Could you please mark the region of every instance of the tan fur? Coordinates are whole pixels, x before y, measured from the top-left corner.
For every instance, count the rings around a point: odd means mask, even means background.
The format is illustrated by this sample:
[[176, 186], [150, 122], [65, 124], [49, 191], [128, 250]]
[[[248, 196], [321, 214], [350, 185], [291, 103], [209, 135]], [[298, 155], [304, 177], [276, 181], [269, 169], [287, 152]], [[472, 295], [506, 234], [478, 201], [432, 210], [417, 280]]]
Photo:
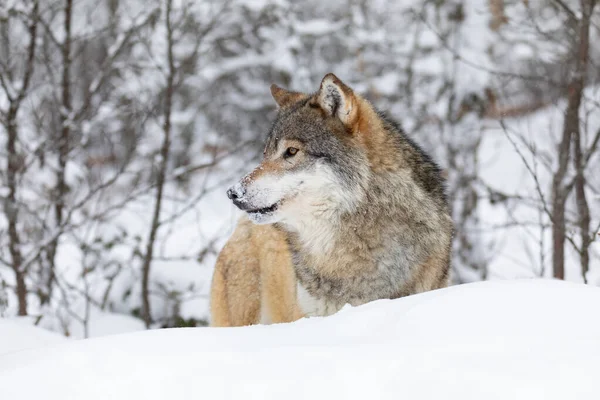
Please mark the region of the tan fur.
[[296, 303], [296, 283], [289, 250], [284, 233], [278, 230], [272, 225], [254, 225], [245, 217], [241, 217], [235, 231], [219, 255], [214, 272], [211, 290], [211, 325], [222, 327], [251, 325], [261, 323], [275, 323], [290, 322], [303, 317]]
[[373, 110], [370, 105], [366, 100], [357, 96], [356, 102], [358, 103], [359, 117], [353, 125], [352, 130], [357, 133], [362, 146], [370, 150], [368, 154], [370, 164], [373, 171], [377, 172], [385, 170], [390, 171], [397, 170], [403, 167], [397, 160], [391, 146], [386, 143], [387, 136], [381, 134], [382, 130], [382, 123], [380, 118]]
[[273, 84], [270, 88], [272, 95], [279, 107], [285, 108], [307, 96], [305, 94], [297, 92], [288, 91]]

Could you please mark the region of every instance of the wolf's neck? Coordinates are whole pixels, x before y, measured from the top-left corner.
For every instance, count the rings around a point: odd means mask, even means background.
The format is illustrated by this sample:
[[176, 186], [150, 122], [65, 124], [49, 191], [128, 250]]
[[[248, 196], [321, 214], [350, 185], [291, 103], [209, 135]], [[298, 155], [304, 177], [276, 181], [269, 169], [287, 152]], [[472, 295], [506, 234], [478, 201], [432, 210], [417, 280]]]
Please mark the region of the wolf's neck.
[[302, 219], [297, 220], [292, 224], [286, 224], [285, 229], [294, 237], [295, 250], [309, 253], [317, 256], [326, 254], [334, 247], [339, 240], [338, 236], [340, 231], [343, 227], [341, 220], [335, 212], [317, 212], [315, 213], [305, 214]]
[[378, 229], [385, 230], [385, 226], [381, 226], [381, 221], [387, 216], [393, 221], [397, 212], [389, 203], [387, 199], [382, 197], [381, 179], [364, 189], [360, 200], [356, 201], [352, 210], [340, 211], [341, 207], [334, 204], [312, 210], [308, 206], [300, 217], [287, 226], [287, 230], [292, 234], [297, 251], [310, 254], [314, 260], [335, 256], [338, 251], [348, 247], [361, 247], [365, 245], [371, 248], [381, 246], [382, 235], [375, 235], [369, 234], [374, 230], [374, 226], [378, 224]]
[[314, 268], [331, 270], [336, 265], [356, 264], [356, 267], [367, 267], [371, 262], [375, 263], [385, 257], [391, 257], [398, 253], [405, 253], [412, 250], [403, 247], [403, 243], [409, 247], [406, 238], [408, 227], [426, 226], [432, 223], [437, 224], [433, 203], [416, 184], [406, 171], [395, 171], [394, 177], [383, 175], [375, 176], [368, 186], [364, 197], [351, 212], [336, 213], [335, 208], [315, 215], [305, 215], [291, 228], [294, 250], [303, 254], [305, 260], [310, 262]]

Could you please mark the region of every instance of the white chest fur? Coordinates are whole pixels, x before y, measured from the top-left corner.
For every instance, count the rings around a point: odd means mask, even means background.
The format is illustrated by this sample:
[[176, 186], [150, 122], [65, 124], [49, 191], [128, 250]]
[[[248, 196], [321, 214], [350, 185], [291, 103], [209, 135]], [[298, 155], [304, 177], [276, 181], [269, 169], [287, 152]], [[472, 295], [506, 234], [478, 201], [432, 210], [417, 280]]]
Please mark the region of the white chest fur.
[[314, 297], [298, 282], [297, 289], [297, 301], [303, 313], [308, 317], [321, 316], [328, 316], [333, 314], [340, 310], [343, 305], [340, 305], [334, 302], [323, 299], [318, 299]]

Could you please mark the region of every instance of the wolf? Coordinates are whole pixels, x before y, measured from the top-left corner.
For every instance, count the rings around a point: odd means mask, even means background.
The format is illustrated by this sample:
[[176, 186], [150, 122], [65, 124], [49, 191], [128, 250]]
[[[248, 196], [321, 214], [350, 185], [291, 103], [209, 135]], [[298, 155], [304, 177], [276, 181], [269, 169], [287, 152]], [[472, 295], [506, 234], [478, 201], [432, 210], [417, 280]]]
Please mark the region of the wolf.
[[347, 304], [356, 306], [379, 299], [392, 299], [448, 286], [453, 227], [442, 173], [437, 164], [397, 125], [333, 74], [326, 74], [315, 94], [292, 92], [272, 84], [271, 93], [278, 107], [278, 113], [267, 138], [261, 163], [226, 192], [230, 200], [245, 213], [217, 260], [211, 290], [211, 325], [216, 326], [233, 326], [287, 322], [304, 317], [332, 315]]

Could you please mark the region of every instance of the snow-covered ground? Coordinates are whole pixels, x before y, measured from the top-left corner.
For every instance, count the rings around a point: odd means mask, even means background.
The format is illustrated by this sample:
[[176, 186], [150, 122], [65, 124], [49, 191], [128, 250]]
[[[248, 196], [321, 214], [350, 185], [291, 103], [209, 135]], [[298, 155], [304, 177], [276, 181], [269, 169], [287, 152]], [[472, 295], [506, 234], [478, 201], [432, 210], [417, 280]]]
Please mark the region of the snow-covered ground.
[[21, 317], [10, 319], [0, 319], [0, 355], [36, 347], [44, 346], [48, 346], [66, 341], [67, 339], [63, 336], [45, 329], [34, 327], [27, 317]]
[[290, 324], [236, 328], [195, 328], [146, 331], [98, 338], [51, 343], [41, 337], [36, 349], [14, 351], [22, 348], [20, 331], [8, 322], [0, 325], [0, 340], [4, 354], [0, 356], [0, 392], [3, 399], [173, 399], [178, 398], [241, 399], [403, 399], [598, 399], [600, 388], [597, 384], [600, 355], [600, 320], [595, 317], [600, 298], [600, 288], [571, 283], [547, 280], [485, 282], [462, 285], [396, 300], [383, 300], [355, 308], [348, 308], [331, 317], [307, 319]]

